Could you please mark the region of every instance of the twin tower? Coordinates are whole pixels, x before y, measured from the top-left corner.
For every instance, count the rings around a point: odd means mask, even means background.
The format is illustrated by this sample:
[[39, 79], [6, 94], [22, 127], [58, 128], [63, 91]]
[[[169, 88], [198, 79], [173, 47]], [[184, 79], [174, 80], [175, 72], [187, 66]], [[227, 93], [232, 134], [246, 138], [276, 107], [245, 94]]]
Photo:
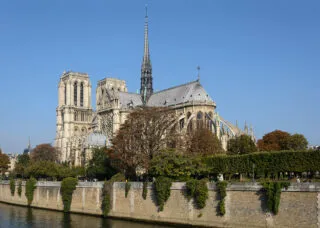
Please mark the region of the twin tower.
[[[97, 125], [99, 125], [99, 121], [97, 117], [97, 113], [93, 111], [91, 103], [91, 88], [92, 88], [89, 76], [85, 73], [74, 72], [68, 71], [70, 72], [64, 72], [60, 78], [58, 89], [58, 106], [56, 110], [57, 122], [55, 146], [60, 149], [61, 159], [63, 161], [71, 161], [75, 165], [80, 165], [82, 162], [81, 154], [86, 146], [88, 147], [91, 145], [85, 145], [84, 139], [90, 131], [97, 130]], [[148, 21], [147, 8], [146, 10], [144, 32], [144, 53], [141, 68], [141, 80], [140, 97], [143, 105], [145, 105], [153, 92], [152, 68], [149, 50], [148, 25]], [[128, 92], [124, 81], [115, 79], [105, 79], [98, 82], [97, 91], [97, 110], [100, 106], [98, 99], [100, 93], [104, 91], [99, 88], [102, 81], [108, 81], [111, 87], [118, 86], [117, 91]], [[101, 138], [97, 141], [103, 141]], [[119, 86], [116, 84], [122, 84]]]

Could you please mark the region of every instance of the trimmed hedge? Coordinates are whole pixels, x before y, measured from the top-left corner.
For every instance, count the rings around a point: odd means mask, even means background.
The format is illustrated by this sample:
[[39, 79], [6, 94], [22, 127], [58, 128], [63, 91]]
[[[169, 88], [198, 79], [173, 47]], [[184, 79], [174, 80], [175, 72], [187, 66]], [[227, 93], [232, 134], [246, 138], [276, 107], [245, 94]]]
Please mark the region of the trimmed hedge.
[[226, 174], [243, 173], [248, 173], [252, 172], [252, 165], [255, 164], [255, 173], [267, 173], [290, 172], [320, 171], [320, 151], [302, 151], [298, 152], [288, 151], [283, 151], [281, 152], [261, 152], [243, 155], [225, 156], [217, 156], [204, 158], [203, 161], [207, 167], [207, 172], [210, 174], [217, 174], [222, 173]]

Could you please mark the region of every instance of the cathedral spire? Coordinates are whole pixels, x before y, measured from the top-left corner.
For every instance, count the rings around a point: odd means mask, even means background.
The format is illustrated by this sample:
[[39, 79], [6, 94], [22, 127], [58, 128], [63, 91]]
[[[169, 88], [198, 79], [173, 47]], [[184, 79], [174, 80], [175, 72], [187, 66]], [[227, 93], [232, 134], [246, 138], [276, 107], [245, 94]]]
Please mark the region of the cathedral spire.
[[148, 29], [148, 18], [147, 5], [146, 8], [145, 20], [144, 33], [144, 52], [142, 64], [141, 69], [141, 81], [140, 94], [142, 98], [144, 105], [147, 101], [153, 92], [152, 75], [152, 69], [149, 51]]

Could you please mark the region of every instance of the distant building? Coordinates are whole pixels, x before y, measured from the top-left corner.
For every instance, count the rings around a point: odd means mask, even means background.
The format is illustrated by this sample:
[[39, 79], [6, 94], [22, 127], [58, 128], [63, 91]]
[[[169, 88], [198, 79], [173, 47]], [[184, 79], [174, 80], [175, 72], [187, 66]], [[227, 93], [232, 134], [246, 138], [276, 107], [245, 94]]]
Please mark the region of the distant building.
[[141, 85], [139, 93], [132, 93], [128, 92], [125, 80], [113, 78], [106, 78], [99, 81], [96, 90], [96, 111], [93, 110], [91, 103], [91, 83], [88, 74], [75, 72], [64, 72], [61, 76], [58, 87], [58, 106], [56, 110], [57, 121], [56, 130], [55, 146], [60, 149], [61, 155], [60, 160], [75, 165], [84, 165], [91, 156], [91, 148], [104, 146], [108, 144], [114, 135], [125, 121], [129, 113], [136, 107], [142, 106], [155, 107], [169, 107], [176, 111], [179, 131], [183, 134], [196, 129], [200, 126], [205, 126], [213, 132], [220, 140], [223, 148], [227, 149], [227, 142], [229, 139], [242, 134], [250, 135], [254, 141], [255, 138], [252, 127], [245, 126], [243, 130], [224, 119], [216, 112], [216, 104], [203, 87], [200, 82], [200, 74], [197, 80], [156, 92], [154, 92], [153, 87], [152, 65], [149, 50], [148, 27], [148, 17], [146, 14], [145, 18], [144, 41], [144, 53], [141, 68]]
[[9, 163], [8, 167], [8, 171], [11, 172], [14, 170], [18, 155], [19, 154], [11, 153], [7, 153], [7, 155], [9, 158], [10, 163]]

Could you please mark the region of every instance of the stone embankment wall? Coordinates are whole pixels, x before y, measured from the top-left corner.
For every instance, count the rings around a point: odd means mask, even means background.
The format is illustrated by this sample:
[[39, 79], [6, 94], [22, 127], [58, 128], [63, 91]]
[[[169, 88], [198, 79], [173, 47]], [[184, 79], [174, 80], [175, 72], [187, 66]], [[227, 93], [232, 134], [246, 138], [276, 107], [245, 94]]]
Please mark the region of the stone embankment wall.
[[[127, 198], [125, 198], [125, 183], [114, 183], [112, 194], [112, 209], [109, 215], [116, 218], [137, 219], [151, 221], [221, 227], [304, 227], [309, 228], [316, 227], [320, 227], [320, 183], [309, 183], [293, 184], [286, 190], [282, 192], [281, 197], [279, 213], [275, 216], [265, 211], [266, 205], [266, 200], [264, 195], [259, 192], [261, 186], [257, 184], [247, 183], [232, 184], [227, 188], [226, 207], [226, 214], [222, 217], [217, 215], [217, 206], [219, 201], [217, 195], [214, 184], [208, 184], [209, 188], [209, 198], [204, 209], [199, 210], [194, 207], [192, 200], [188, 202], [184, 195], [184, 183], [173, 183], [171, 190], [171, 195], [162, 212], [158, 212], [155, 202], [154, 193], [150, 185], [148, 188], [148, 195], [146, 201], [142, 197], [142, 183], [132, 182], [130, 191]], [[71, 212], [101, 215], [102, 186], [102, 182], [88, 183], [80, 182], [73, 194], [71, 208]], [[60, 182], [38, 182], [34, 195], [32, 206], [42, 208], [58, 210], [63, 210], [63, 205], [60, 192]], [[5, 182], [0, 183], [0, 201], [20, 205], [27, 205], [27, 200], [25, 196], [25, 189], [23, 185], [21, 198], [16, 192], [14, 196], [11, 196], [9, 183]]]

